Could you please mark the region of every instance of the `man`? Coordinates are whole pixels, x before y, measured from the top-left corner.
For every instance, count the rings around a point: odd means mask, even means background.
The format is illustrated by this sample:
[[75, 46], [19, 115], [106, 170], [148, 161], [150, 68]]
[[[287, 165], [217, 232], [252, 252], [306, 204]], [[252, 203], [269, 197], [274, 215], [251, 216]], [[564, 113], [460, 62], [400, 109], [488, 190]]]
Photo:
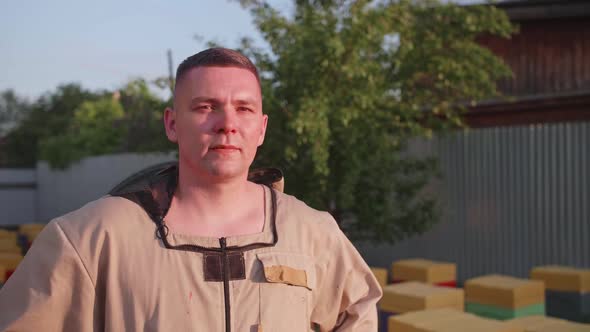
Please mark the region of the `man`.
[[178, 67], [173, 107], [165, 110], [164, 121], [168, 138], [179, 145], [179, 167], [171, 167], [143, 181], [132, 184], [66, 215], [51, 221], [35, 242], [21, 265], [0, 292], [0, 330], [21, 331], [270, 331], [274, 332], [309, 331], [318, 327], [322, 331], [377, 331], [376, 304], [382, 293], [368, 267], [329, 214], [311, 209], [299, 200], [270, 188], [247, 181], [248, 170], [265, 136], [268, 115], [263, 114], [260, 84], [256, 67], [245, 57], [232, 49], [212, 48], [190, 57]]

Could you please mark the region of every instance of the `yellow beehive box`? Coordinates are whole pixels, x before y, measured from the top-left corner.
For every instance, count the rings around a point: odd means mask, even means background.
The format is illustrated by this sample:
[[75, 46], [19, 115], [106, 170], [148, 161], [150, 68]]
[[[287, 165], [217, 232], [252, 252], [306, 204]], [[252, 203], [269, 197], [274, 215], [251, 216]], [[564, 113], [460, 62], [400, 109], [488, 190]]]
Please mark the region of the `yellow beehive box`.
[[468, 302], [496, 306], [511, 309], [515, 309], [540, 303], [544, 303], [545, 295], [543, 282], [534, 280], [522, 279], [508, 276], [498, 275], [488, 275], [468, 280], [465, 284], [465, 301]]
[[22, 261], [23, 257], [21, 254], [11, 253], [0, 253], [0, 265], [4, 266], [7, 271], [14, 270], [15, 270], [19, 263]]
[[466, 331], [489, 332], [525, 332], [522, 327], [506, 324], [505, 322], [479, 317], [474, 315], [471, 317], [461, 321], [457, 321], [454, 325], [444, 324], [440, 326], [436, 326], [432, 329], [424, 330], [424, 332], [451, 332]]
[[518, 318], [506, 321], [506, 323], [524, 328], [524, 332], [547, 332], [551, 331], [560, 332], [575, 332], [590, 331], [590, 325], [571, 322], [566, 320], [543, 316], [529, 316], [527, 317]]
[[17, 246], [18, 243], [16, 238], [9, 237], [7, 238], [0, 238], [0, 249], [7, 248], [9, 248]]
[[560, 291], [579, 292], [583, 293], [590, 292], [590, 269], [582, 269], [563, 266], [540, 266], [532, 269], [530, 275], [531, 279], [543, 281], [546, 289]]
[[387, 284], [387, 269], [383, 268], [380, 268], [372, 267], [370, 268], [382, 288], [386, 286]]
[[440, 308], [438, 309], [430, 309], [410, 312], [398, 315], [390, 316], [388, 320], [388, 331], [403, 332], [413, 332], [420, 331], [420, 324], [424, 329], [426, 325], [430, 325], [434, 324], [439, 325], [447, 324], [452, 321], [464, 319], [463, 312], [450, 308]]
[[509, 325], [498, 321], [483, 318], [470, 314], [447, 308], [448, 309], [439, 309], [418, 311], [390, 317], [388, 323], [388, 331], [401, 332], [456, 332], [461, 331], [496, 332], [525, 332], [520, 326]]
[[22, 253], [22, 249], [18, 246], [16, 238], [9, 237], [7, 238], [0, 238], [0, 252], [9, 253]]
[[395, 313], [403, 313], [411, 311], [439, 308], [452, 308], [461, 311], [464, 309], [464, 294], [462, 289], [451, 288], [432, 285], [419, 282], [404, 282], [390, 285], [383, 288], [383, 296], [379, 304], [380, 310]]
[[35, 231], [42, 230], [45, 226], [47, 224], [37, 223], [32, 223], [28, 224], [23, 224], [19, 225], [19, 232], [21, 233], [25, 233], [29, 231]]
[[36, 239], [41, 232], [43, 230], [33, 230], [31, 231], [30, 231], [26, 234], [27, 238], [27, 240], [31, 243]]
[[29, 242], [33, 242], [34, 240], [43, 229], [45, 226], [45, 224], [24, 224], [19, 226], [19, 233], [20, 233], [26, 236]]
[[505, 321], [509, 324], [522, 327], [526, 329], [538, 328], [543, 326], [555, 324], [556, 322], [561, 321], [561, 319], [545, 316], [537, 315], [535, 316], [529, 316], [516, 318]]
[[6, 268], [2, 265], [0, 265], [0, 283], [2, 283], [2, 284], [6, 282]]
[[409, 281], [418, 281], [428, 283], [442, 283], [456, 280], [456, 263], [439, 262], [423, 259], [405, 259], [403, 260], [398, 260], [392, 264], [392, 272], [394, 280]]
[[16, 242], [17, 240], [18, 236], [17, 232], [6, 230], [4, 229], [0, 229], [0, 239], [14, 239]]
[[2, 248], [0, 249], [0, 253], [5, 253], [18, 254], [22, 254], [23, 250], [19, 247], [5, 247], [7, 248]]
[[590, 324], [585, 324], [577, 323], [566, 321], [562, 321], [552, 325], [542, 326], [537, 328], [531, 329], [525, 329], [525, 332], [558, 332], [556, 331], [563, 332], [590, 332]]

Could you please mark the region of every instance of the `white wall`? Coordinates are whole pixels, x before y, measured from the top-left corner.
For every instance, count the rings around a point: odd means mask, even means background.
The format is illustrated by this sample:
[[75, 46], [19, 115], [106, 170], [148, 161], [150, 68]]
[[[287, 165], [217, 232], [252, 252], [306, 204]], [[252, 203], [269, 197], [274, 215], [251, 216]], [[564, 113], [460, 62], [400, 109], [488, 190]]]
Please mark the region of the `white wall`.
[[153, 153], [149, 154], [126, 154], [110, 155], [86, 158], [64, 170], [52, 170], [46, 162], [39, 162], [37, 166], [38, 208], [38, 215], [39, 221], [44, 222], [73, 210], [77, 209], [87, 203], [104, 195], [120, 182], [136, 172], [153, 165], [175, 159], [174, 153], [165, 154], [161, 153]]
[[36, 199], [37, 201], [36, 178], [36, 173], [34, 169], [0, 169], [0, 225], [8, 225], [34, 222], [37, 218]]

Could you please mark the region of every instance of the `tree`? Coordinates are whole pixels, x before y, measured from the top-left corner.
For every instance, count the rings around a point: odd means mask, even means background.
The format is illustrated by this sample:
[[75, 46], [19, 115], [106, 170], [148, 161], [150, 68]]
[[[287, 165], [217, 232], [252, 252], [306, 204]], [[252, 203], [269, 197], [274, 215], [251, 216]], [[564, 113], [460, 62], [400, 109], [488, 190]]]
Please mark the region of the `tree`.
[[19, 96], [12, 90], [5, 90], [0, 93], [0, 138], [4, 136], [21, 121], [25, 118], [30, 110], [30, 104], [27, 100]]
[[[137, 79], [126, 84], [124, 88], [119, 91], [121, 104], [125, 112], [124, 126], [126, 127], [127, 133], [122, 150], [132, 152], [153, 152], [158, 151], [169, 152], [177, 148], [167, 139], [163, 122], [163, 113], [166, 106], [171, 105], [171, 100], [164, 100], [154, 94], [150, 89], [148, 83], [142, 79]], [[168, 85], [163, 88], [168, 89]]]
[[151, 92], [146, 81], [142, 79], [137, 79], [128, 83], [120, 90], [95, 100], [86, 101], [74, 110], [73, 118], [61, 134], [47, 137], [41, 145], [40, 158], [48, 161], [52, 167], [64, 168], [72, 163], [85, 157], [115, 153], [130, 152], [140, 152], [171, 151], [173, 147], [166, 137], [162, 121], [162, 116], [166, 103]]
[[168, 102], [158, 97], [150, 90], [147, 81], [137, 78], [125, 85], [122, 89], [112, 92], [108, 91], [90, 92], [75, 84], [63, 85], [54, 92], [41, 97], [31, 105], [25, 116], [16, 127], [9, 131], [2, 142], [2, 150], [0, 160], [4, 167], [34, 167], [39, 159], [48, 161], [52, 167], [63, 168], [85, 157], [111, 153], [136, 152], [169, 151], [175, 148], [166, 138], [162, 122], [163, 111]]
[[40, 147], [40, 159], [48, 161], [52, 167], [64, 168], [74, 162], [88, 156], [101, 155], [116, 152], [120, 149], [126, 136], [125, 128], [120, 124], [125, 114], [122, 106], [115, 94], [112, 97], [103, 97], [95, 101], [85, 101], [76, 109], [72, 120], [61, 134], [49, 137], [42, 141]]
[[488, 50], [478, 45], [475, 39], [483, 33], [508, 37], [514, 29], [503, 12], [491, 6], [460, 6], [432, 1], [303, 0], [295, 1], [293, 18], [289, 18], [263, 1], [241, 0], [241, 4], [250, 11], [258, 28], [270, 46], [270, 54], [245, 39], [241, 50], [255, 59], [261, 71], [265, 111], [270, 115], [268, 136], [256, 162], [257, 165], [278, 165], [286, 171], [286, 191], [301, 197], [314, 207], [329, 210], [352, 239], [393, 243], [408, 236], [425, 231], [438, 217], [436, 199], [422, 192], [437, 169], [433, 160], [407, 156], [406, 151], [408, 141], [416, 137], [431, 137], [435, 132], [462, 126], [461, 114], [468, 105], [497, 94], [495, 81], [510, 74], [508, 68]]
[[73, 117], [74, 110], [80, 106], [83, 102], [95, 100], [101, 96], [101, 93], [92, 93], [75, 84], [60, 85], [54, 93], [49, 93], [42, 96], [35, 101], [26, 112], [26, 114], [18, 123], [18, 125], [10, 130], [3, 139], [0, 159], [4, 167], [35, 167], [39, 153], [39, 143], [47, 138], [59, 135], [67, 128]]

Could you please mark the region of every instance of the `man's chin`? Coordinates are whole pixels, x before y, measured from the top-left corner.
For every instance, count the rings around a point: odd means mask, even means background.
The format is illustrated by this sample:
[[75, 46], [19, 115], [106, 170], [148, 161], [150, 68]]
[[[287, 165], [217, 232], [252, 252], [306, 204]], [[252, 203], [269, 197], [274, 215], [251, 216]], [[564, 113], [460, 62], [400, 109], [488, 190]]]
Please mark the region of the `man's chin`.
[[187, 168], [192, 175], [192, 176], [204, 178], [217, 182], [221, 182], [232, 181], [239, 178], [247, 179], [248, 168], [243, 166], [242, 164], [225, 162], [211, 162], [205, 163], [186, 164]]
[[210, 176], [215, 179], [222, 181], [233, 180], [237, 178], [247, 178], [247, 171], [230, 167], [213, 167], [209, 169]]

